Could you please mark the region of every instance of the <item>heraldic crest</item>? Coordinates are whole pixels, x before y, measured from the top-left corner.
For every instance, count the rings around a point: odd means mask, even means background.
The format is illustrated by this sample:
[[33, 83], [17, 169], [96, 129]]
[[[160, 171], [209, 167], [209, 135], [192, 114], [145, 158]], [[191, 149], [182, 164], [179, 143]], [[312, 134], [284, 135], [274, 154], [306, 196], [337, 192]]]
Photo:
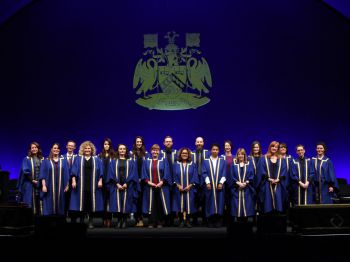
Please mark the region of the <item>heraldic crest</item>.
[[166, 33], [165, 38], [169, 43], [163, 48], [158, 48], [158, 34], [144, 34], [144, 50], [142, 58], [138, 60], [135, 70], [133, 81], [133, 87], [138, 97], [136, 103], [146, 108], [160, 110], [176, 110], [195, 109], [208, 103], [211, 100], [206, 96], [209, 92], [212, 86], [212, 80], [209, 66], [200, 49], [200, 33], [186, 33], [186, 47], [180, 49], [175, 42], [176, 38], [180, 36], [175, 31]]

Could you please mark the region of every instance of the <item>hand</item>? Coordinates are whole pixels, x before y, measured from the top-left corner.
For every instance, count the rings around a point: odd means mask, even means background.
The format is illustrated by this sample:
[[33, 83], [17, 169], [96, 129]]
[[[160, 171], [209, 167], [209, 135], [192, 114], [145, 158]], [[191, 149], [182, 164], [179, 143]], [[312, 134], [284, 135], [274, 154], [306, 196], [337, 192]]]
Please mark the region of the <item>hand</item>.
[[309, 181], [306, 181], [305, 185], [304, 183], [305, 187], [303, 188], [307, 189], [309, 185]]
[[161, 188], [163, 184], [163, 181], [160, 181], [156, 186], [157, 188]]
[[102, 188], [103, 184], [102, 183], [102, 178], [100, 178], [98, 182], [98, 188]]
[[122, 189], [127, 189], [127, 184], [126, 183], [122, 186], [124, 188]]
[[278, 178], [274, 180], [276, 185], [278, 183], [280, 182], [280, 178], [279, 180]]
[[218, 190], [222, 190], [223, 186], [222, 182], [221, 184], [220, 182], [217, 187]]
[[270, 178], [268, 178], [268, 181], [272, 183], [274, 182], [274, 179]]
[[152, 187], [156, 187], [156, 184], [152, 183], [153, 182], [148, 181], [148, 185]]
[[210, 190], [211, 190], [211, 184], [209, 183], [207, 184], [206, 185], [207, 189]]
[[117, 182], [117, 186], [118, 190], [122, 190], [121, 191], [125, 189], [118, 183]]
[[329, 187], [329, 193], [330, 193], [334, 192], [334, 188], [333, 187]]
[[36, 185], [38, 184], [38, 181], [36, 180], [32, 180], [32, 183]]
[[42, 190], [43, 193], [47, 193], [47, 189], [46, 185], [43, 185]]
[[177, 186], [180, 192], [183, 192], [184, 190], [183, 186], [179, 184]]
[[64, 190], [64, 192], [67, 192], [69, 189], [69, 185], [67, 185]]
[[73, 177], [72, 180], [72, 188], [75, 189], [76, 189], [77, 186], [75, 177]]

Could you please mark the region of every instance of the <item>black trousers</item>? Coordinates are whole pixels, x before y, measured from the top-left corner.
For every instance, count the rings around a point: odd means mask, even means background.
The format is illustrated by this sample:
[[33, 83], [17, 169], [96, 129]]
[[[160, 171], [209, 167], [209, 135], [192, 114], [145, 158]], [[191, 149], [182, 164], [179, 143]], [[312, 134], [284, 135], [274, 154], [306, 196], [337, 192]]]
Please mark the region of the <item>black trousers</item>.
[[161, 193], [161, 189], [159, 188], [155, 189], [153, 189], [154, 194], [154, 198], [152, 202], [152, 206], [151, 211], [149, 224], [152, 225], [160, 225], [162, 222], [164, 215], [163, 207], [162, 206]]

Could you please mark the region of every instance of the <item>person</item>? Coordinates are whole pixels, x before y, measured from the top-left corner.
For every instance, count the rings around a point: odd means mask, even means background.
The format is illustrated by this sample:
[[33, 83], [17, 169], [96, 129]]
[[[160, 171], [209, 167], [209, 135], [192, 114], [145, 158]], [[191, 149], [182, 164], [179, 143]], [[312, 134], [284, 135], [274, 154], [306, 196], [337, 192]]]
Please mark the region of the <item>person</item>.
[[285, 209], [289, 207], [291, 205], [290, 200], [292, 197], [293, 192], [292, 188], [290, 184], [291, 176], [291, 171], [290, 167], [292, 164], [293, 160], [292, 156], [288, 154], [288, 148], [286, 143], [281, 142], [280, 144], [279, 142], [279, 150], [278, 152], [281, 158], [284, 159], [285, 159], [287, 171], [287, 174], [284, 183], [286, 188], [285, 193], [283, 196], [283, 202], [285, 206]]
[[[169, 167], [170, 175], [170, 180], [174, 182], [173, 175], [173, 166], [176, 161], [177, 157], [177, 150], [173, 148], [173, 140], [171, 136], [166, 136], [164, 139], [163, 143], [164, 147], [164, 150], [161, 150], [160, 157], [162, 157], [166, 160]], [[170, 215], [165, 217], [166, 223], [166, 225], [170, 226], [173, 225], [178, 225], [178, 214], [176, 213], [171, 212]], [[171, 183], [173, 184], [169, 187], [170, 193], [170, 203], [172, 203], [173, 196], [174, 192], [174, 189], [176, 185], [175, 183]]]
[[191, 152], [191, 156], [192, 160], [196, 166], [199, 180], [199, 184], [197, 186], [197, 194], [195, 200], [197, 211], [197, 212], [193, 217], [193, 225], [197, 226], [200, 225], [198, 218], [202, 218], [202, 224], [205, 224], [206, 222], [205, 214], [204, 209], [205, 204], [204, 199], [204, 193], [202, 189], [202, 186], [204, 182], [202, 180], [202, 164], [204, 160], [210, 157], [210, 152], [206, 149], [204, 149], [204, 139], [201, 137], [197, 137], [195, 140], [195, 145], [196, 149], [195, 150]]
[[265, 155], [259, 162], [257, 169], [256, 181], [255, 184], [258, 188], [258, 198], [260, 211], [264, 214], [271, 213], [283, 213], [285, 206], [283, 201], [283, 197], [285, 193], [286, 188], [284, 182], [287, 175], [287, 170], [286, 163], [285, 159], [282, 159], [278, 153], [279, 143], [276, 141], [272, 141], [268, 147], [268, 151]]
[[109, 168], [108, 178], [108, 182], [112, 181], [110, 189], [109, 204], [109, 211], [117, 214], [117, 223], [116, 228], [126, 228], [127, 224], [127, 218], [129, 214], [133, 211], [133, 203], [135, 196], [135, 191], [137, 187], [138, 179], [137, 171], [133, 160], [129, 158], [129, 154], [126, 145], [120, 143], [117, 147], [115, 157], [111, 162]]
[[291, 173], [292, 203], [294, 205], [305, 205], [312, 204], [314, 196], [313, 195], [314, 166], [312, 164], [310, 158], [305, 158], [305, 149], [303, 145], [300, 144], [296, 146], [296, 152], [299, 158], [293, 159], [291, 166]]
[[[136, 136], [136, 137], [133, 144], [132, 151], [130, 152], [130, 156], [133, 161], [134, 161], [136, 170], [138, 175], [138, 179], [137, 188], [138, 195], [136, 200], [134, 203], [135, 217], [134, 217], [136, 221], [136, 227], [143, 227], [144, 225], [142, 215], [142, 201], [143, 193], [145, 185], [143, 181], [142, 180], [142, 169], [143, 163], [148, 156], [148, 151], [147, 153], [143, 137], [139, 136]], [[132, 221], [133, 214], [132, 212], [131, 215], [131, 219]]]
[[108, 210], [110, 205], [109, 203], [110, 197], [110, 187], [108, 174], [109, 172], [109, 167], [112, 160], [115, 156], [115, 153], [113, 147], [112, 142], [110, 138], [105, 138], [103, 141], [102, 149], [98, 156], [101, 160], [103, 168], [103, 181], [104, 181], [102, 189], [103, 197], [104, 209], [102, 217], [103, 221], [103, 226], [108, 228], [111, 227], [112, 215], [112, 213]]
[[182, 227], [186, 226], [190, 228], [192, 226], [190, 221], [192, 214], [196, 213], [195, 198], [196, 190], [196, 186], [199, 182], [198, 178], [197, 169], [193, 162], [192, 162], [190, 149], [185, 147], [180, 149], [177, 161], [173, 166], [173, 171], [174, 181], [176, 186], [174, 190], [173, 201], [173, 211], [179, 214], [180, 223], [179, 226]]
[[250, 154], [248, 157], [248, 161], [252, 164], [254, 173], [254, 176], [256, 176], [257, 172], [257, 167], [262, 156], [262, 149], [261, 145], [259, 141], [256, 140], [252, 142], [251, 147]]
[[[229, 140], [225, 140], [224, 143], [224, 149], [225, 153], [220, 156], [225, 160], [227, 165], [226, 168], [226, 177], [228, 177], [230, 172], [231, 168], [234, 158], [232, 154], [233, 145], [231, 141]], [[230, 215], [231, 211], [230, 212], [231, 205], [230, 194], [230, 190], [225, 190], [225, 198], [224, 217], [224, 224], [227, 225], [230, 219]]]
[[158, 144], [154, 144], [151, 148], [152, 159], [148, 158], [143, 162], [142, 179], [145, 183], [145, 186], [143, 196], [143, 202], [142, 209], [144, 214], [149, 216], [149, 228], [157, 227], [161, 229], [164, 216], [169, 215], [170, 211], [170, 195], [169, 188], [172, 184], [169, 168], [164, 158], [159, 158], [160, 148]]
[[32, 142], [29, 146], [28, 153], [27, 157], [23, 159], [19, 178], [17, 186], [20, 194], [20, 198], [19, 201], [24, 203], [28, 205], [28, 207], [32, 209], [33, 214], [37, 216], [42, 214], [42, 203], [40, 199], [40, 189], [39, 176], [41, 164], [44, 159], [40, 145], [36, 142]]
[[211, 147], [211, 154], [209, 158], [203, 160], [202, 171], [202, 178], [204, 189], [203, 188], [205, 199], [205, 215], [208, 219], [208, 227], [221, 227], [221, 222], [220, 222], [224, 207], [224, 184], [226, 180], [226, 161], [219, 157], [219, 144], [214, 143]]
[[333, 202], [332, 198], [335, 197], [335, 193], [339, 188], [335, 173], [333, 162], [325, 154], [327, 150], [326, 144], [323, 142], [318, 142], [316, 148], [317, 156], [312, 158], [312, 163], [314, 167], [315, 171], [314, 181], [315, 185], [315, 199], [316, 203], [323, 204], [332, 204]]
[[[71, 140], [69, 140], [66, 145], [66, 150], [67, 150], [66, 154], [63, 155], [64, 159], [66, 159], [69, 169], [69, 178], [70, 176], [71, 170], [76, 157], [77, 157], [77, 154], [74, 154], [74, 150], [76, 149], [76, 145], [75, 141]], [[67, 217], [70, 217], [70, 215], [68, 211], [69, 210], [71, 191], [71, 181], [69, 181], [69, 186], [68, 190], [65, 194], [65, 212]]]
[[231, 193], [231, 197], [230, 201], [231, 205], [231, 217], [235, 220], [247, 220], [247, 218], [255, 216], [255, 190], [253, 186], [254, 175], [254, 171], [253, 166], [248, 160], [246, 152], [243, 148], [238, 148], [234, 161], [229, 174], [227, 178], [227, 186]]
[[58, 143], [54, 143], [51, 148], [48, 158], [43, 161], [41, 166], [39, 178], [41, 182], [42, 186], [41, 192], [41, 196], [43, 204], [43, 215], [48, 216], [48, 215], [63, 216], [65, 215], [65, 195], [68, 190], [69, 186], [69, 168], [67, 160], [63, 157], [60, 157], [60, 146]]
[[[70, 211], [74, 212], [78, 216], [80, 216], [80, 222], [84, 223], [85, 216], [88, 216], [90, 229], [94, 228], [93, 219], [93, 215], [97, 212], [103, 211], [103, 197], [102, 193], [103, 179], [103, 169], [101, 160], [96, 155], [96, 146], [90, 141], [85, 141], [80, 146], [79, 151], [79, 155], [74, 162], [71, 173], [72, 188], [70, 206]], [[75, 223], [76, 216], [73, 221]]]

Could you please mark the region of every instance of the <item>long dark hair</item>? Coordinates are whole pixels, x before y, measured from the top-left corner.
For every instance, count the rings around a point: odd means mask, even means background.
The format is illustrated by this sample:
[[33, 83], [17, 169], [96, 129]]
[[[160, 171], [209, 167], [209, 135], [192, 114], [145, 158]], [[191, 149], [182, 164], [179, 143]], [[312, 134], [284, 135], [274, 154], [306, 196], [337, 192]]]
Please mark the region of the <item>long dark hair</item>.
[[28, 155], [27, 153], [28, 157], [33, 157], [32, 153], [31, 152], [31, 147], [33, 144], [36, 145], [36, 146], [38, 149], [37, 157], [40, 159], [44, 158], [43, 157], [43, 154], [40, 146], [39, 143], [38, 143], [34, 141], [29, 144]]
[[[98, 154], [100, 155], [98, 155], [101, 159], [106, 158], [106, 153], [108, 153], [108, 157], [110, 158], [114, 158], [115, 156], [115, 152], [113, 148], [112, 142], [110, 138], [106, 138], [103, 140], [102, 147], [102, 151]], [[105, 150], [104, 147], [104, 143], [107, 142], [108, 142], [109, 146], [109, 150]]]
[[253, 158], [254, 154], [253, 149], [256, 144], [259, 146], [259, 151], [258, 153], [260, 158], [262, 155], [262, 149], [261, 145], [259, 141], [255, 140], [256, 141], [253, 141], [251, 145], [250, 156], [252, 156]]
[[60, 144], [58, 143], [54, 143], [51, 148], [50, 151], [48, 158], [50, 159], [54, 159], [53, 158], [52, 148], [56, 145], [57, 145], [59, 150], [60, 150]]
[[[145, 157], [146, 153], [145, 143], [144, 142], [143, 137], [139, 136], [136, 136], [134, 140], [134, 142], [132, 148], [132, 152], [133, 156], [136, 156]], [[142, 145], [139, 151], [138, 148], [137, 150], [136, 143], [137, 139], [140, 139], [142, 143]]]

